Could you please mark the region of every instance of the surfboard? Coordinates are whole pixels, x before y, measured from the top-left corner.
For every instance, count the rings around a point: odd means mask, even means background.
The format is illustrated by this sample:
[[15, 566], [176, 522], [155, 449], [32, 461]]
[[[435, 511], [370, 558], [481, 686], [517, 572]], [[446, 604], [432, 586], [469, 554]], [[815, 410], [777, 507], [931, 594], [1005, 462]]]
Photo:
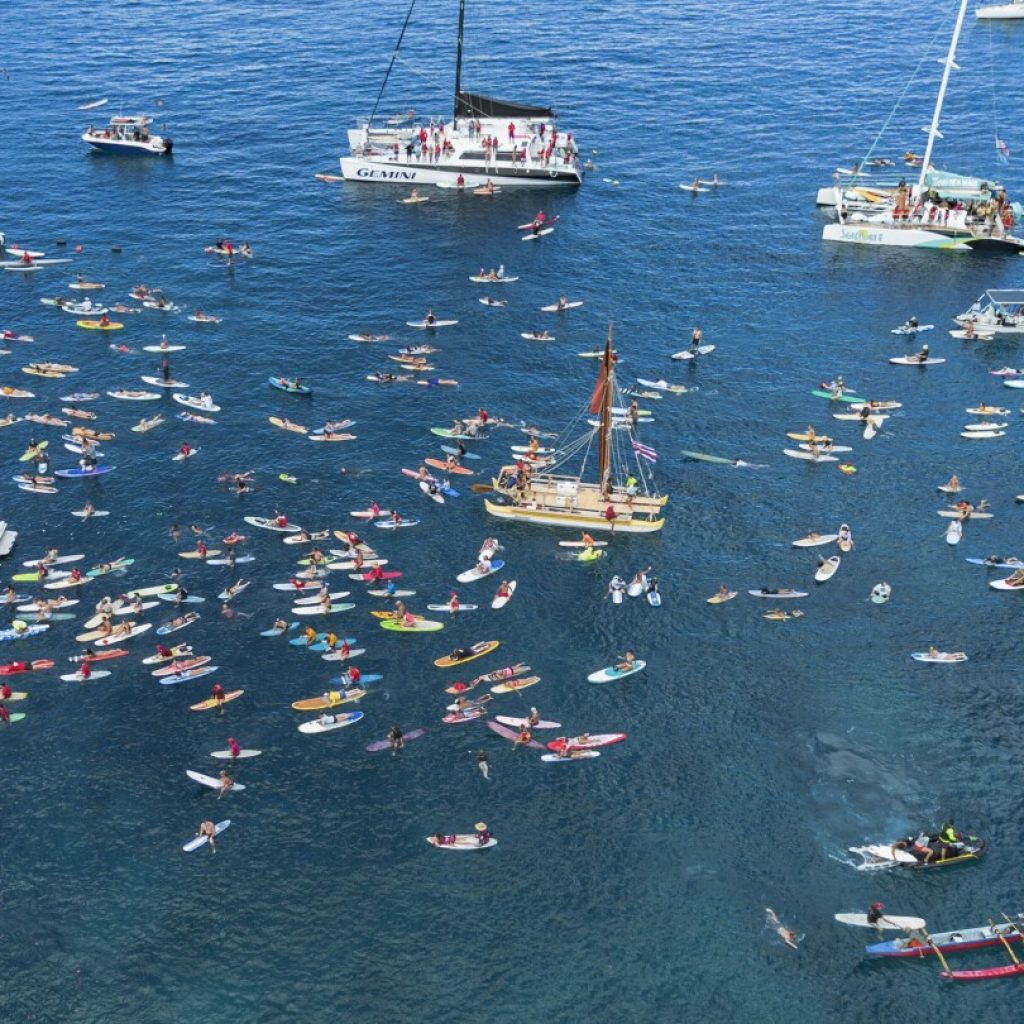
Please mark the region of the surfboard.
[[[220, 780], [218, 779], [193, 770], [186, 770], [186, 775], [192, 780], [208, 788], [219, 790], [222, 788]], [[247, 787], [240, 783], [234, 782], [228, 791], [244, 791]]]
[[[182, 847], [184, 852], [193, 852], [208, 843], [208, 837], [204, 836], [197, 836]], [[215, 838], [231, 825], [231, 820], [225, 820], [215, 824]]]

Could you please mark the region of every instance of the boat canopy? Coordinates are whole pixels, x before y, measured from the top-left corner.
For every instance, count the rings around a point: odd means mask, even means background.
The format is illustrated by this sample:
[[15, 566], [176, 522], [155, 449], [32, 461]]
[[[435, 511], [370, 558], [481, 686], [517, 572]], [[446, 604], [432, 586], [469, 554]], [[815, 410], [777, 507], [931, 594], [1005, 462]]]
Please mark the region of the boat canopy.
[[549, 120], [556, 116], [554, 111], [547, 107], [533, 106], [462, 91], [456, 93], [456, 117], [506, 118], [537, 118]]
[[1004, 307], [1011, 306], [1020, 306], [1024, 305], [1024, 289], [1004, 289], [1000, 290], [990, 290], [986, 291], [985, 295], [993, 304]]

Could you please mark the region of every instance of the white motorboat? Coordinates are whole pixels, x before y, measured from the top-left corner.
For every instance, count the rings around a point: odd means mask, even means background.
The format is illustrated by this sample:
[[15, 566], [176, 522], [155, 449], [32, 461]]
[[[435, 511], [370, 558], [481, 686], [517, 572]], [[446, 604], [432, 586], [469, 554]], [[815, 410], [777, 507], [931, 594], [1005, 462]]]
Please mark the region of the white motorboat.
[[13, 547], [18, 535], [17, 532], [9, 529], [6, 522], [0, 520], [0, 558], [8, 555]]
[[975, 334], [1024, 334], [1024, 289], [993, 289], [985, 292], [972, 306], [968, 311], [955, 317], [955, 321], [962, 325], [973, 322]]
[[1011, 0], [1010, 3], [980, 7], [976, 9], [976, 18], [980, 20], [1004, 20], [1024, 18], [1024, 0]]
[[836, 186], [836, 221], [823, 227], [822, 240], [864, 245], [921, 248], [955, 251], [985, 249], [1024, 252], [1024, 238], [1014, 236], [1015, 211], [1002, 190], [981, 202], [943, 201], [928, 184], [929, 172], [935, 173], [931, 161], [936, 138], [941, 138], [940, 117], [951, 73], [957, 66], [955, 59], [968, 1], [961, 0], [947, 54], [943, 62], [943, 70], [918, 179], [915, 185], [900, 184], [892, 198], [878, 201], [878, 210], [849, 209], [843, 201], [843, 188]]
[[[346, 180], [411, 185], [433, 184], [440, 187], [470, 190], [479, 186], [579, 186], [585, 176], [573, 134], [559, 131], [553, 110], [462, 91], [461, 84], [465, 0], [460, 0], [456, 57], [454, 114], [451, 120], [434, 116], [425, 122], [416, 118], [415, 111], [382, 120], [376, 117], [376, 109], [347, 134], [351, 154], [340, 158], [341, 173]], [[378, 101], [398, 54], [397, 46]]]
[[119, 116], [111, 117], [109, 125], [105, 128], [95, 128], [91, 126], [81, 135], [82, 140], [97, 150], [110, 153], [134, 155], [170, 155], [173, 147], [173, 139], [151, 134], [150, 129], [151, 119], [146, 115]]

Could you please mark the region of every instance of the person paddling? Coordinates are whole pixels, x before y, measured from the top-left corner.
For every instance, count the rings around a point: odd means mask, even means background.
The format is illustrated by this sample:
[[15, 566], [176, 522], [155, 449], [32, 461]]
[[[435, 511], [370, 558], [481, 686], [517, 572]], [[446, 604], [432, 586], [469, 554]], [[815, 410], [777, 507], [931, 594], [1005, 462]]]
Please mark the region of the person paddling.
[[200, 825], [197, 834], [197, 838], [206, 838], [212, 854], [216, 853], [215, 839], [216, 837], [216, 826], [214, 822], [210, 821], [203, 821]]

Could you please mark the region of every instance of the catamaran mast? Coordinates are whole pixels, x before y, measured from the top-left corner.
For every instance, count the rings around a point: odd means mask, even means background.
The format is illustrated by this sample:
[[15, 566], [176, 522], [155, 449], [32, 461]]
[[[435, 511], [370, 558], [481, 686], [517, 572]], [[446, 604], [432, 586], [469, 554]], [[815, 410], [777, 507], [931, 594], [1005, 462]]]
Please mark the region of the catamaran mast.
[[599, 434], [598, 463], [599, 467], [598, 480], [601, 495], [606, 498], [610, 492], [610, 466], [612, 415], [612, 351], [613, 323], [610, 322], [608, 336], [602, 363], [601, 377], [602, 395]]
[[459, 11], [455, 76], [455, 88], [453, 122], [457, 121], [459, 109], [459, 96], [461, 89], [461, 74], [463, 50], [463, 37], [465, 0], [460, 0]]
[[410, 20], [416, 0], [411, 0], [408, 12], [399, 37], [392, 55], [391, 61], [381, 86], [369, 119], [367, 123], [367, 132], [369, 132], [383, 94], [385, 88], [398, 56], [406, 30]]
[[941, 134], [939, 129], [941, 112], [951, 71], [955, 66], [955, 55], [967, 8], [968, 0], [961, 0], [960, 8], [946, 59], [944, 63], [943, 73], [930, 128], [928, 130], [928, 140], [921, 167], [921, 171], [918, 183], [918, 197], [923, 196], [924, 192], [925, 179], [929, 168], [935, 138]]

